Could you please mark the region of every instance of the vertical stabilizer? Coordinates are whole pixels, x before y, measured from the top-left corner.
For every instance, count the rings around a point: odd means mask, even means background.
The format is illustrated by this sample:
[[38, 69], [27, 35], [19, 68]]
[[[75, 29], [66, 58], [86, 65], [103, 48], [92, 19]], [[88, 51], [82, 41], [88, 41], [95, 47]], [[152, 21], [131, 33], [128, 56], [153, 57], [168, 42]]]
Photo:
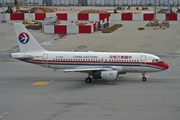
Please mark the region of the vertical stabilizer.
[[46, 50], [42, 48], [42, 47], [31, 34], [24, 26], [23, 24], [19, 23], [14, 23], [14, 26], [18, 42], [20, 50], [20, 52], [41, 52], [46, 51]]

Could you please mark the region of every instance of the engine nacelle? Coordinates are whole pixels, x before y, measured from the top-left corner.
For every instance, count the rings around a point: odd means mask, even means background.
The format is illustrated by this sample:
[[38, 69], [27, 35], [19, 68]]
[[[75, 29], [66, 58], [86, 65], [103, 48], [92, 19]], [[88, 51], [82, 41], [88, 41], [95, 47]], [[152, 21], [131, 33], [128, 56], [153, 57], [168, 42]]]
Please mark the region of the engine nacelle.
[[118, 77], [118, 71], [102, 71], [101, 74], [101, 78], [102, 80], [113, 81], [117, 81]]

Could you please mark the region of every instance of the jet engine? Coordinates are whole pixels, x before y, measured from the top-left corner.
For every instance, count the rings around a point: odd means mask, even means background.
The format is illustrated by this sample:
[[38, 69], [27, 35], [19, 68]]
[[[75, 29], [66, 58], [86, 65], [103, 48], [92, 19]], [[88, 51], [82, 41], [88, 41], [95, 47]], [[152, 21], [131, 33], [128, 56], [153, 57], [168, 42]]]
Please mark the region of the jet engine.
[[117, 81], [118, 77], [118, 71], [101, 71], [101, 72], [97, 74], [98, 73], [94, 74], [93, 73], [93, 78], [99, 78], [103, 80], [112, 81]]

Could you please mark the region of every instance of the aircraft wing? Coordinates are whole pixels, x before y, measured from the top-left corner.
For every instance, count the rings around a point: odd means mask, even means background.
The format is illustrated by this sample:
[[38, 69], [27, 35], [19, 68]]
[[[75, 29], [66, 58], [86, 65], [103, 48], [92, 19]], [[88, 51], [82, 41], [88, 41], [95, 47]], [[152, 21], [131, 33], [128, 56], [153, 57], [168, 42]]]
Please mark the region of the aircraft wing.
[[79, 67], [77, 68], [71, 69], [57, 70], [58, 71], [71, 72], [80, 72], [91, 73], [93, 71], [108, 71], [114, 69], [111, 67], [81, 67], [83, 68]]

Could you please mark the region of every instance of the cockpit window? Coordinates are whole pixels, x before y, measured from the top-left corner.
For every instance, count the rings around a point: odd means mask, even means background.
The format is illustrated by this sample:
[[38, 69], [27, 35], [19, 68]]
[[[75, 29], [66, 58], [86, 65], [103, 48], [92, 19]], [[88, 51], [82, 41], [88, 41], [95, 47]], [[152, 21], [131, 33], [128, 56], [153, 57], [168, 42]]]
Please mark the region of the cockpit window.
[[160, 59], [153, 59], [152, 62], [165, 62]]

